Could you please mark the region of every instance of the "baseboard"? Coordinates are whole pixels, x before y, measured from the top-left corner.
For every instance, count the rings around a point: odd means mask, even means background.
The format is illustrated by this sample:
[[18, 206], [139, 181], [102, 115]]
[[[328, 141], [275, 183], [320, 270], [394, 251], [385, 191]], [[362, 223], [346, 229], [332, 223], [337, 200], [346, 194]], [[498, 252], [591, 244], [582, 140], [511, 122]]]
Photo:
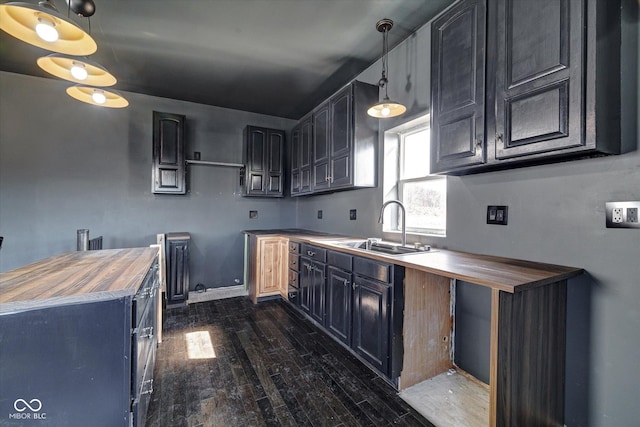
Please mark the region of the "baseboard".
[[206, 301], [224, 299], [249, 295], [244, 285], [234, 285], [236, 286], [231, 286], [215, 288], [209, 288], [202, 292], [194, 291], [189, 291], [188, 303], [194, 303]]

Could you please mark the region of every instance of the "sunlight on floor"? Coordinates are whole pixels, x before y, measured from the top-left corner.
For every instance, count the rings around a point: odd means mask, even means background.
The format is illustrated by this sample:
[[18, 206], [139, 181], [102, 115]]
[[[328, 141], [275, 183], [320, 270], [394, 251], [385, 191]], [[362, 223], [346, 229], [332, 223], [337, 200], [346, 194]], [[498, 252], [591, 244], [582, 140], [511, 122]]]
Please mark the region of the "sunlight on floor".
[[187, 345], [187, 354], [189, 359], [210, 359], [216, 357], [214, 349], [211, 340], [210, 335], [208, 331], [199, 331], [195, 332], [186, 333], [185, 337]]

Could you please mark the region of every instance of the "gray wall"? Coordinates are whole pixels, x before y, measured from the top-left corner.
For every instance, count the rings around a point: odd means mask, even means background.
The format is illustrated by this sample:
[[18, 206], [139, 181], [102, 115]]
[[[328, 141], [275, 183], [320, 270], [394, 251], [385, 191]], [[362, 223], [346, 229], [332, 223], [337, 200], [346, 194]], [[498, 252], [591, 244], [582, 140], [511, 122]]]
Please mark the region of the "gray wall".
[[[192, 169], [192, 193], [187, 196], [155, 196], [150, 193], [151, 111], [156, 110], [187, 114], [191, 131], [189, 151], [202, 151], [204, 159], [239, 162], [242, 129], [246, 123], [291, 128], [291, 122], [270, 117], [127, 93], [132, 107], [118, 111], [92, 108], [70, 99], [63, 93], [65, 84], [56, 81], [0, 73], [0, 234], [6, 237], [0, 256], [0, 272], [59, 252], [75, 249], [75, 229], [89, 227], [93, 236], [104, 234], [106, 247], [140, 246], [153, 242], [158, 232], [191, 230], [194, 237], [193, 279], [209, 285], [228, 284], [242, 273], [240, 229], [298, 226], [318, 230], [373, 236], [382, 234], [377, 218], [383, 190], [370, 189], [292, 200], [248, 200], [237, 197], [236, 171], [202, 167]], [[604, 202], [615, 200], [640, 200], [639, 104], [638, 83], [638, 21], [635, 0], [623, 0], [623, 63], [622, 88], [623, 138], [627, 154], [448, 179], [448, 236], [420, 240], [453, 249], [583, 267], [588, 274], [569, 284], [566, 393], [567, 426], [636, 426], [640, 417], [640, 308], [639, 230], [605, 229]], [[429, 28], [425, 27], [390, 54], [390, 95], [411, 107], [404, 119], [427, 111], [429, 104]], [[509, 226], [485, 225], [486, 205], [501, 204], [510, 205]], [[380, 76], [380, 64], [375, 64], [358, 78], [375, 84]], [[248, 209], [259, 209], [259, 219], [249, 221]], [[348, 212], [352, 207], [358, 210], [358, 219], [350, 222]], [[394, 119], [382, 123], [383, 131], [400, 123]], [[323, 209], [324, 220], [316, 220], [316, 210]]]
[[[187, 152], [201, 151], [203, 160], [242, 163], [242, 131], [246, 124], [291, 129], [291, 120], [161, 98], [125, 93], [131, 105], [125, 109], [98, 108], [76, 101], [65, 94], [65, 82], [0, 72], [0, 234], [5, 238], [0, 254], [0, 271], [5, 271], [36, 260], [76, 248], [76, 229], [89, 228], [91, 237], [104, 236], [103, 248], [145, 246], [155, 242], [157, 233], [184, 231], [192, 233], [191, 262], [191, 287], [200, 282], [209, 287], [234, 284], [234, 279], [243, 279], [243, 241], [240, 230], [289, 226], [294, 223], [294, 201], [239, 197], [238, 169], [194, 165], [190, 167], [190, 193], [185, 196], [151, 194], [152, 110], [184, 114], [187, 118]], [[249, 220], [249, 210], [258, 210], [258, 218]]]
[[[605, 229], [605, 201], [640, 200], [639, 96], [637, 3], [633, 0], [623, 0], [622, 107], [622, 143], [627, 154], [461, 177], [448, 177], [447, 234], [445, 238], [408, 236], [408, 242], [420, 240], [444, 248], [581, 267], [588, 272], [582, 278], [570, 281], [568, 291], [567, 371], [566, 380], [566, 424], [572, 427], [595, 426], [637, 426], [640, 419], [640, 307], [640, 230]], [[380, 236], [382, 232], [376, 218], [383, 199], [382, 188], [300, 199], [297, 208], [297, 225], [304, 228], [355, 234], [363, 236]], [[390, 98], [402, 100], [411, 110], [402, 120], [427, 111], [429, 103], [429, 26], [418, 31], [416, 36], [390, 53]], [[509, 205], [509, 226], [485, 224], [487, 205]], [[379, 79], [381, 69], [379, 62], [359, 76], [358, 80], [374, 83]], [[381, 131], [396, 126], [400, 120], [391, 119], [381, 122]], [[347, 210], [357, 208], [358, 219], [350, 222]], [[316, 220], [316, 209], [323, 209], [324, 220]], [[387, 233], [384, 238], [399, 241], [399, 236]]]

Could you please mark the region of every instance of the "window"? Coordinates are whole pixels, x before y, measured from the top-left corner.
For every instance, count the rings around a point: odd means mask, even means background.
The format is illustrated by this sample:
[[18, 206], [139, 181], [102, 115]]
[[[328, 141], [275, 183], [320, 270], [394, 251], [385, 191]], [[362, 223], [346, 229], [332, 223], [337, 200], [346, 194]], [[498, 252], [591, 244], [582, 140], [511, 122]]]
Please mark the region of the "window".
[[[434, 175], [430, 175], [430, 141], [429, 116], [425, 116], [407, 123], [385, 132], [384, 200], [398, 199], [404, 204], [406, 211], [406, 226], [407, 232], [442, 236], [446, 234], [446, 177]], [[401, 231], [401, 218], [398, 212], [390, 212], [385, 219], [384, 231]]]

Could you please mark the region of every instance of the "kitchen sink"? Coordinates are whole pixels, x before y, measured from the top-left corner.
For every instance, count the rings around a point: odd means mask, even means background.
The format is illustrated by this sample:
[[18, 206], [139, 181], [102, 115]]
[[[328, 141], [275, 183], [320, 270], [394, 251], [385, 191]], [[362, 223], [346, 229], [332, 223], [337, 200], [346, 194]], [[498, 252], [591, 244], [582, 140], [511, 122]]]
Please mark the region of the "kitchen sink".
[[392, 256], [411, 254], [427, 253], [431, 251], [430, 247], [426, 245], [426, 248], [415, 248], [387, 242], [372, 242], [369, 248], [367, 248], [367, 240], [358, 240], [354, 241], [334, 242], [335, 245], [355, 249], [362, 250], [368, 252], [374, 252]]

